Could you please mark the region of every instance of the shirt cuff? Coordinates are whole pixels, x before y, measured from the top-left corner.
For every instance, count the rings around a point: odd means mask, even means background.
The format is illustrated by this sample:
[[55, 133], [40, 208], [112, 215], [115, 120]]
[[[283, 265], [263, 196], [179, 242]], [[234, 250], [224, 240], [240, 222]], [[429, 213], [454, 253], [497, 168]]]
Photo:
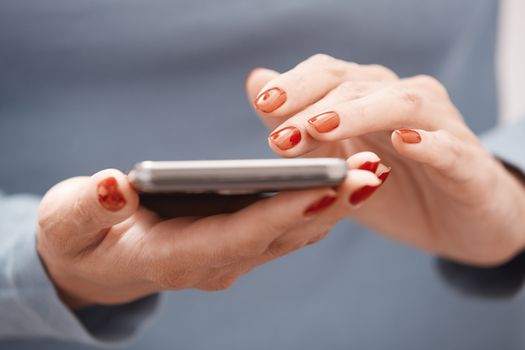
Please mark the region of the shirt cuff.
[[[153, 295], [127, 304], [111, 306], [94, 306], [74, 313], [62, 303], [40, 260], [36, 250], [35, 227], [38, 201], [28, 196], [13, 196], [8, 199], [12, 215], [3, 217], [3, 221], [12, 218], [16, 223], [10, 232], [0, 232], [0, 242], [8, 243], [0, 251], [0, 306], [4, 309], [0, 318], [0, 337], [46, 337], [72, 341], [101, 346], [109, 346], [130, 342], [149, 322], [158, 309], [159, 295]], [[13, 212], [14, 205], [17, 209]], [[2, 230], [7, 227], [2, 225]], [[7, 233], [10, 239], [6, 239]]]
[[484, 134], [480, 137], [483, 144], [494, 156], [518, 170], [523, 174], [525, 174], [525, 119], [507, 126], [496, 128]]

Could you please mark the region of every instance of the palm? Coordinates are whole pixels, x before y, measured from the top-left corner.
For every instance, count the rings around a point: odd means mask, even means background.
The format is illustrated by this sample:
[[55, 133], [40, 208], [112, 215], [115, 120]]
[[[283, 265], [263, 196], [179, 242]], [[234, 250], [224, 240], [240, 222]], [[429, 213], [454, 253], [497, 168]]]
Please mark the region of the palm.
[[443, 241], [450, 241], [452, 237], [446, 237], [452, 233], [464, 229], [463, 221], [458, 221], [456, 217], [463, 217], [474, 216], [474, 219], [479, 219], [479, 213], [469, 205], [469, 201], [465, 201], [466, 195], [464, 186], [459, 187], [436, 170], [399, 155], [391, 145], [389, 132], [378, 132], [360, 137], [326, 144], [307, 154], [308, 157], [336, 157], [347, 158], [353, 154], [364, 151], [371, 151], [381, 156], [381, 162], [393, 169], [387, 185], [372, 198], [362, 207], [352, 213], [352, 217], [359, 222], [380, 232], [395, 240], [411, 243], [430, 250], [436, 246], [436, 240]]

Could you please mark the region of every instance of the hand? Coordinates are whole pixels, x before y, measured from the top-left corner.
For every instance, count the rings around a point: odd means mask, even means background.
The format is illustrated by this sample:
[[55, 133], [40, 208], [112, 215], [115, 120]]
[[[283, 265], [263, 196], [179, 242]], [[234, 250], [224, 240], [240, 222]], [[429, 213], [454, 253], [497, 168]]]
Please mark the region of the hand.
[[[279, 194], [259, 201], [234, 213], [203, 217], [183, 217], [163, 221], [153, 213], [139, 206], [138, 195], [131, 187], [126, 176], [117, 170], [104, 170], [90, 177], [71, 178], [50, 189], [41, 202], [39, 213], [38, 251], [63, 301], [73, 309], [94, 304], [111, 304], [124, 303], [158, 291], [191, 288], [206, 290], [220, 290], [228, 287], [239, 277], [259, 265], [322, 239], [333, 225], [352, 207], [346, 200], [350, 193], [362, 187], [379, 185], [380, 181], [370, 172], [349, 167], [347, 179], [338, 189], [322, 188]], [[368, 153], [354, 157], [378, 157]], [[337, 210], [327, 210], [331, 204]]]
[[270, 129], [269, 145], [274, 152], [284, 157], [313, 156], [347, 157], [357, 152], [368, 150], [379, 153], [382, 162], [393, 168], [391, 179], [381, 192], [359, 209], [352, 212], [350, 216], [390, 238], [407, 243], [433, 253], [471, 264], [492, 265], [505, 262], [525, 247], [525, 233], [523, 218], [525, 211], [525, 188], [490, 154], [484, 149], [477, 138], [464, 122], [460, 113], [450, 100], [446, 90], [437, 80], [428, 76], [418, 76], [401, 80], [387, 68], [375, 65], [366, 66], [343, 61], [324, 55], [315, 55], [283, 74], [267, 69], [256, 69], [249, 76], [246, 83], [247, 93], [261, 119]]

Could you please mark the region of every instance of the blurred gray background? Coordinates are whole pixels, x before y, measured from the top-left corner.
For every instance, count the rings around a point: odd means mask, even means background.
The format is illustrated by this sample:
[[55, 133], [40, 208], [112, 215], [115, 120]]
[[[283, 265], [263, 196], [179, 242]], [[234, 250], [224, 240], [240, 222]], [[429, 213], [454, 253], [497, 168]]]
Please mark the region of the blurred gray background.
[[[109, 166], [127, 170], [135, 162], [147, 159], [259, 158], [272, 156], [266, 145], [267, 132], [257, 119], [244, 95], [244, 78], [257, 65], [285, 71], [314, 53], [321, 52], [355, 62], [385, 64], [403, 77], [423, 73], [435, 75], [447, 86], [453, 99], [475, 131], [480, 132], [495, 125], [496, 111], [493, 59], [497, 9], [497, 1], [455, 0], [424, 2], [413, 0], [292, 1], [130, 0], [3, 0], [0, 5], [0, 188], [9, 193], [26, 192], [42, 194], [53, 184], [70, 176], [90, 174]], [[168, 294], [155, 324], [129, 349], [320, 349], [522, 349], [524, 344], [523, 319], [525, 305], [521, 296], [510, 301], [485, 299], [459, 293], [447, 286], [436, 271], [434, 258], [385, 240], [350, 222], [344, 222], [322, 243], [262, 267], [242, 279], [230, 290], [218, 293], [187, 291]], [[0, 349], [29, 349], [86, 348], [79, 345], [37, 340], [0, 341]]]

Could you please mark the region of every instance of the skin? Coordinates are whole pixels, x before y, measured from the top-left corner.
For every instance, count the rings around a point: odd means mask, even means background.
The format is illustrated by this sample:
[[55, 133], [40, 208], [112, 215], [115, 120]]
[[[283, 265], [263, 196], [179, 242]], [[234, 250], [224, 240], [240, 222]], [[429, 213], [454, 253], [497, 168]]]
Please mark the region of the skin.
[[[428, 252], [470, 264], [489, 266], [504, 263], [523, 250], [525, 243], [523, 216], [525, 212], [525, 190], [522, 182], [485, 150], [478, 139], [465, 123], [460, 113], [450, 100], [446, 90], [436, 79], [423, 75], [400, 80], [390, 69], [375, 65], [360, 65], [319, 54], [311, 57], [284, 74], [266, 69], [256, 69], [249, 75], [246, 85], [248, 96], [254, 102], [263, 91], [277, 87], [286, 93], [288, 99], [272, 112], [264, 112], [255, 105], [257, 114], [272, 132], [292, 126], [300, 130], [302, 137], [298, 145], [282, 151], [270, 136], [269, 144], [273, 151], [283, 157], [309, 157], [326, 156], [345, 157], [366, 150], [379, 154], [382, 162], [392, 168], [392, 174], [383, 189], [358, 210], [348, 213], [351, 217], [387, 237], [413, 246]], [[330, 132], [320, 133], [307, 121], [316, 115], [331, 111], [338, 112], [340, 124]], [[405, 143], [398, 129], [413, 129], [420, 135], [420, 143]]]
[[[332, 226], [357, 207], [350, 204], [347, 198], [364, 186], [379, 186], [381, 182], [374, 172], [357, 169], [362, 162], [378, 160], [375, 154], [367, 152], [349, 157], [347, 180], [336, 189], [325, 188], [283, 193], [256, 202], [234, 213], [202, 217], [182, 217], [163, 221], [154, 213], [139, 206], [138, 196], [125, 175], [114, 169], [104, 170], [90, 177], [71, 178], [58, 184], [49, 190], [40, 203], [37, 244], [38, 251], [61, 298], [68, 306], [74, 309], [96, 304], [116, 304], [128, 302], [159, 291], [193, 288], [208, 291], [222, 290], [229, 287], [241, 276], [258, 266], [323, 239]], [[110, 183], [118, 192], [117, 208], [109, 207], [99, 200], [99, 184]], [[329, 207], [321, 208], [316, 204], [327, 196], [336, 198]]]
[[[193, 288], [210, 291], [226, 289], [241, 276], [260, 265], [323, 239], [340, 219], [351, 217], [389, 238], [409, 244], [425, 251], [468, 263], [487, 266], [503, 263], [522, 250], [525, 243], [525, 233], [520, 223], [525, 212], [525, 191], [521, 182], [486, 151], [466, 125], [441, 84], [431, 77], [423, 76], [401, 79], [388, 69], [377, 65], [363, 66], [322, 55], [315, 55], [283, 74], [267, 69], [258, 68], [247, 77], [246, 88], [249, 100], [254, 102], [267, 90], [277, 87], [286, 93], [286, 100], [279, 94], [280, 106], [272, 111], [255, 108], [257, 113], [268, 128], [273, 131], [292, 126], [300, 130], [301, 140], [283, 152], [269, 136], [269, 146], [282, 157], [307, 157], [328, 156], [348, 158], [348, 173], [346, 181], [336, 189], [326, 188], [284, 193], [260, 201], [234, 213], [202, 217], [185, 217], [163, 220], [139, 205], [137, 193], [132, 189], [125, 175], [114, 169], [104, 170], [92, 176], [68, 179], [49, 190], [41, 202], [38, 229], [38, 251], [63, 301], [72, 308], [98, 304], [124, 303], [158, 291]], [[97, 198], [97, 185], [113, 177], [125, 204], [117, 210], [108, 210]], [[307, 121], [314, 116], [326, 111], [337, 111], [340, 124], [330, 132], [320, 133]], [[365, 186], [381, 187], [373, 196], [354, 206], [348, 200]], [[420, 143], [405, 143], [397, 129], [414, 129], [420, 136]], [[313, 213], [304, 213], [327, 195], [337, 197], [331, 205]], [[375, 172], [359, 169], [364, 163], [379, 163], [379, 154], [382, 162]], [[379, 179], [388, 166], [393, 169], [387, 183]]]

